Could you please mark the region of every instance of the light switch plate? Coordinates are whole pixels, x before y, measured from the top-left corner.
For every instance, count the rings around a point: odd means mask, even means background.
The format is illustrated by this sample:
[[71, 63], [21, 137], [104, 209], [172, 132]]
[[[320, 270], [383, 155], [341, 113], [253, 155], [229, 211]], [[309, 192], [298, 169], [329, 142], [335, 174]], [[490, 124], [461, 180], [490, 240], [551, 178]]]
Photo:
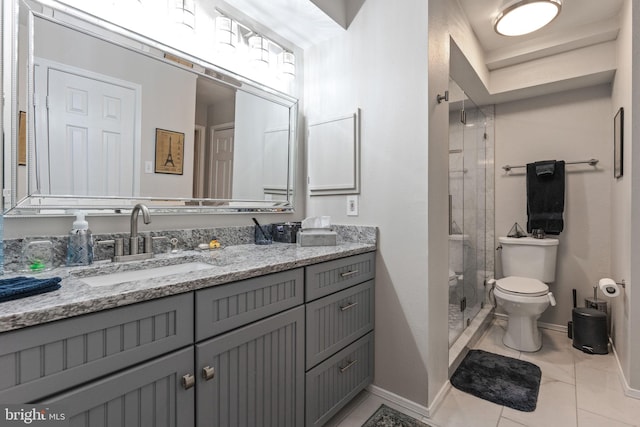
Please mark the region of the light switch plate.
[[358, 196], [356, 195], [350, 195], [346, 197], [347, 201], [347, 216], [358, 216], [358, 212], [359, 208], [358, 203]]
[[153, 162], [151, 161], [145, 161], [145, 173], [149, 174], [153, 173]]

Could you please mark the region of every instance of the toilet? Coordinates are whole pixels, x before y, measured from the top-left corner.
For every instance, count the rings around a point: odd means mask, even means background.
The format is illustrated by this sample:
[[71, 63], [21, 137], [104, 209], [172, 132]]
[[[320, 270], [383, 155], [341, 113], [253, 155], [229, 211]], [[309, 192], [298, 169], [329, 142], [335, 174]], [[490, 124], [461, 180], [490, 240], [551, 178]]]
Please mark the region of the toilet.
[[521, 238], [499, 237], [503, 273], [505, 277], [496, 281], [494, 287], [494, 294], [497, 305], [503, 309], [508, 315], [508, 326], [502, 341], [506, 346], [519, 351], [530, 352], [538, 351], [542, 347], [541, 333], [537, 326], [537, 320], [550, 304], [555, 307], [556, 302], [547, 284], [554, 282], [557, 255], [558, 239], [525, 237]]

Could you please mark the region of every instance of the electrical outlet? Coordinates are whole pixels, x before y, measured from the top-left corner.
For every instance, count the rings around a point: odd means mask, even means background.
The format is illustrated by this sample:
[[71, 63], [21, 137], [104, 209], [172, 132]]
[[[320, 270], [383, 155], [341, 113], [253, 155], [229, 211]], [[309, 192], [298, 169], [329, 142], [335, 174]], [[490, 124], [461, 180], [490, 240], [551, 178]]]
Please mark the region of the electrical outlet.
[[145, 161], [145, 173], [149, 174], [153, 173], [153, 162], [151, 161]]
[[347, 196], [347, 216], [358, 216], [358, 196], [356, 195], [351, 195]]

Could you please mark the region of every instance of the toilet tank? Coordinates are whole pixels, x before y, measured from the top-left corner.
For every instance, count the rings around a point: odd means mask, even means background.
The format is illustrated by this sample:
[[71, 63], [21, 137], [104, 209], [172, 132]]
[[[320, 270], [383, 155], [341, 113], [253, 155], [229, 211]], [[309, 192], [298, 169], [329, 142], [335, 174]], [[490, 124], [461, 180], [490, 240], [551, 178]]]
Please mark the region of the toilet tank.
[[449, 268], [459, 275], [464, 272], [464, 261], [467, 254], [470, 241], [468, 234], [453, 234], [449, 236]]
[[501, 254], [502, 267], [504, 276], [516, 276], [534, 278], [546, 283], [550, 283], [555, 281], [556, 262], [557, 257], [558, 239], [550, 238], [539, 239], [530, 237], [519, 238], [499, 237], [499, 242], [502, 249]]

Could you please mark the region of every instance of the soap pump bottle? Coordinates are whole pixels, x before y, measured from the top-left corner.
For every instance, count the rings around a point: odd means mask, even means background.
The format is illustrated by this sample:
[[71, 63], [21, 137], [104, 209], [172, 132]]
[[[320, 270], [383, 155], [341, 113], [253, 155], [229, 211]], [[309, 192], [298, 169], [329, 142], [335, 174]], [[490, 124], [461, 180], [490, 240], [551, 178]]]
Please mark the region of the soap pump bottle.
[[81, 211], [75, 211], [76, 219], [73, 223], [73, 227], [69, 234], [68, 240], [66, 264], [68, 266], [77, 266], [90, 265], [93, 261], [93, 239], [92, 234], [88, 227], [88, 223], [85, 219], [86, 213]]

